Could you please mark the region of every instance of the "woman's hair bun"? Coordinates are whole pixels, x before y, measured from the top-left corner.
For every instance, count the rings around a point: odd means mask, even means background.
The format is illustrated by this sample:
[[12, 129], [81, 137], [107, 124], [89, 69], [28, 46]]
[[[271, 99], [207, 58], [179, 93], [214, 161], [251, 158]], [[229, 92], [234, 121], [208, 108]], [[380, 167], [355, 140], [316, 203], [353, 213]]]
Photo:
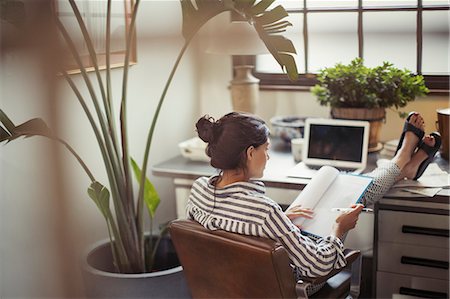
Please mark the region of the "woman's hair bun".
[[198, 120], [196, 124], [196, 128], [198, 133], [199, 138], [203, 140], [205, 142], [210, 143], [214, 141], [215, 134], [214, 129], [216, 125], [215, 119], [207, 115], [205, 115]]

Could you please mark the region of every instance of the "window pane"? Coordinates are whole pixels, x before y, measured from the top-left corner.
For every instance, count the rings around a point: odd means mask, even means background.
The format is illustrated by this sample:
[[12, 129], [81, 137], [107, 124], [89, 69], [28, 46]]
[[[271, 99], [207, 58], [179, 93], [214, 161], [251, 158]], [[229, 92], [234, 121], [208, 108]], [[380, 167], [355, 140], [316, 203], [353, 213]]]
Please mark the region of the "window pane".
[[447, 0], [423, 0], [423, 6], [432, 5], [443, 5], [447, 6], [449, 5], [449, 1]]
[[317, 0], [308, 0], [307, 3], [307, 8], [315, 8], [344, 7], [350, 7], [354, 8], [358, 5], [358, 1], [356, 0], [335, 1]]
[[[297, 13], [290, 13], [288, 18], [286, 19], [294, 25], [287, 28], [287, 31], [283, 35], [288, 38], [292, 41], [297, 52], [298, 53], [294, 57], [296, 61], [299, 73], [303, 73], [305, 71], [304, 62], [304, 46], [302, 30], [303, 30], [303, 14]], [[275, 60], [271, 54], [265, 55], [258, 55], [256, 59], [256, 71], [263, 73], [281, 73], [283, 72], [276, 60]]]
[[332, 66], [339, 62], [348, 63], [353, 59], [358, 56], [357, 19], [357, 13], [315, 13], [308, 15], [309, 33], [309, 71], [313, 73], [317, 72], [322, 68]]
[[378, 7], [383, 7], [402, 6], [417, 6], [417, 0], [363, 0], [363, 6]]
[[416, 12], [411, 12], [375, 12], [365, 13], [363, 18], [364, 28], [364, 54], [365, 64], [372, 67], [380, 65], [385, 61], [389, 61], [399, 68], [406, 68], [413, 72], [417, 71], [416, 70]]
[[275, 6], [282, 5], [286, 10], [293, 9], [299, 9], [303, 8], [303, 1], [299, 0], [277, 0], [268, 7], [270, 8], [274, 8]]
[[449, 75], [449, 55], [450, 51], [449, 46], [449, 11], [423, 11], [423, 51], [422, 70], [424, 74], [428, 74]]

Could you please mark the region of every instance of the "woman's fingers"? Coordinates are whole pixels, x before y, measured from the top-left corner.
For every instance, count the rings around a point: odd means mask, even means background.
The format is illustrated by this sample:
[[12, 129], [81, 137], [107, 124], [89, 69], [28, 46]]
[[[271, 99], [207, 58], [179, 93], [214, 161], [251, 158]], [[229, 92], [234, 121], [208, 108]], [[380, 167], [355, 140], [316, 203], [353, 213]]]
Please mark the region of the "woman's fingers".
[[293, 207], [287, 211], [286, 212], [287, 217], [292, 220], [296, 218], [301, 217], [309, 219], [312, 219], [314, 216], [314, 212], [312, 209], [306, 208], [302, 208], [298, 206], [294, 207]]
[[311, 219], [315, 216], [313, 214], [305, 212], [298, 212], [294, 213], [287, 214], [287, 216], [291, 219], [301, 217], [309, 219]]
[[340, 214], [336, 219], [336, 221], [341, 228], [342, 232], [347, 232], [348, 230], [353, 229], [356, 225], [360, 214], [364, 206], [360, 204], [356, 204], [351, 206], [351, 209]]

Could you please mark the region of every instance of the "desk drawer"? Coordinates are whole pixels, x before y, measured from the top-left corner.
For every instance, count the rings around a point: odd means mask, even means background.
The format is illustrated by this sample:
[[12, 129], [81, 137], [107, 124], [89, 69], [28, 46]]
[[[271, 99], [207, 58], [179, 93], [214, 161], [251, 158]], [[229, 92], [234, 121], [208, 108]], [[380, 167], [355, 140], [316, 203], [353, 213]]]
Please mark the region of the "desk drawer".
[[408, 296], [431, 298], [449, 298], [449, 289], [448, 280], [433, 279], [420, 277], [416, 277], [408, 275], [404, 275], [382, 272], [377, 272], [377, 279], [376, 298], [392, 298], [392, 294], [410, 295]]
[[401, 244], [379, 242], [378, 247], [378, 271], [383, 271], [426, 277], [442, 279], [449, 279], [449, 253], [447, 248], [437, 248], [422, 246], [416, 246]]
[[395, 211], [380, 210], [378, 218], [378, 238], [380, 242], [391, 242], [407, 244], [420, 244], [421, 246], [425, 246], [445, 248], [449, 248], [449, 216]]

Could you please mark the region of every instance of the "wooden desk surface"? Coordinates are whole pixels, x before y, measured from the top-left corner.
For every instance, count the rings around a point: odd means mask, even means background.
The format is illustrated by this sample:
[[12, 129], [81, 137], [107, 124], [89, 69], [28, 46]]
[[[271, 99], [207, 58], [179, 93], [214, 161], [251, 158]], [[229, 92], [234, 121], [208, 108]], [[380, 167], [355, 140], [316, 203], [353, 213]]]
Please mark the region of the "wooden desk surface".
[[[269, 153], [270, 157], [265, 169], [264, 176], [261, 180], [268, 187], [302, 190], [310, 180], [308, 179], [295, 178], [286, 176], [286, 171], [290, 169], [296, 165], [290, 150], [290, 147], [279, 141], [276, 140], [271, 143], [273, 144]], [[207, 162], [189, 160], [180, 155], [165, 161], [157, 164], [152, 167], [152, 173], [156, 176], [161, 176], [194, 180], [201, 176], [210, 176], [218, 172]], [[364, 172], [371, 172], [376, 166], [376, 162], [381, 156], [377, 153], [370, 153], [368, 156], [368, 165]], [[449, 168], [449, 162], [437, 156], [435, 160], [441, 168], [448, 172]], [[432, 200], [443, 203], [449, 203], [449, 196], [436, 195]], [[425, 198], [419, 197], [415, 197], [410, 200], [422, 200]], [[425, 199], [431, 200], [429, 197]]]

